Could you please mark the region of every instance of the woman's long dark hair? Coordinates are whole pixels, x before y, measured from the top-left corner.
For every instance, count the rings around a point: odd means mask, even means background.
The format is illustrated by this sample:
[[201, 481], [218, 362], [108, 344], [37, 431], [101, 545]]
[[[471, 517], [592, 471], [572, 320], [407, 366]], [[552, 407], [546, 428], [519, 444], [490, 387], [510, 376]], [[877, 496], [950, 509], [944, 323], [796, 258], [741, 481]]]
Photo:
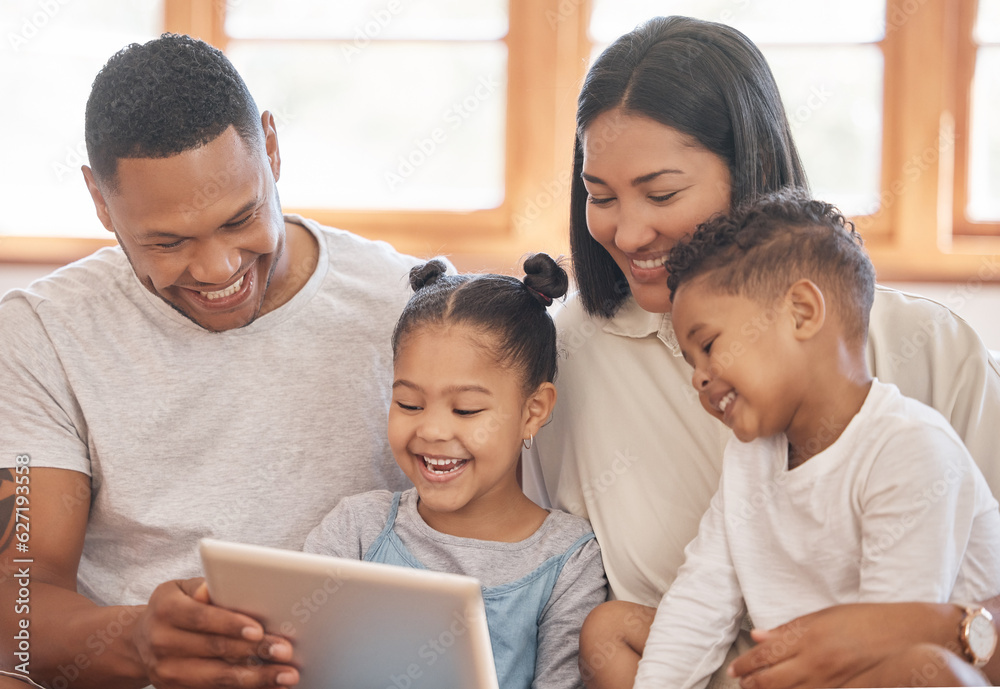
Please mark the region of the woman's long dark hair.
[[675, 16], [654, 18], [616, 40], [601, 55], [588, 73], [578, 100], [577, 127], [571, 195], [571, 247], [574, 270], [584, 307], [590, 315], [611, 317], [630, 294], [626, 278], [607, 251], [590, 235], [586, 222], [587, 193], [581, 178], [583, 163], [582, 135], [600, 114], [619, 107], [625, 114], [644, 116], [684, 133], [726, 162], [731, 176], [731, 207], [741, 204], [769, 192], [788, 187], [807, 189], [807, 180], [794, 143], [774, 78], [760, 50], [741, 32], [722, 24]]

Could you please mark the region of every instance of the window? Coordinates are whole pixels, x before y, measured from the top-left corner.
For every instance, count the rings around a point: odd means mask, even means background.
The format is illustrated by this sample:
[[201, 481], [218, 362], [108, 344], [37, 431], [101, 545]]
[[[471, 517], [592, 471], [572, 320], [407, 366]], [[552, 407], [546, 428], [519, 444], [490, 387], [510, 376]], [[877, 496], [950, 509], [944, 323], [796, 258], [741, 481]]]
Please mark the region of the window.
[[[1000, 189], [996, 173], [999, 159], [994, 119], [975, 115], [989, 92], [989, 60], [994, 59], [996, 35], [983, 27], [996, 27], [996, 0], [888, 0], [888, 27], [885, 43], [886, 65], [885, 119], [886, 123], [884, 144], [880, 210], [860, 223], [881, 279], [950, 279], [970, 282], [1000, 281], [1000, 214], [982, 199], [997, 199]], [[977, 151], [970, 162], [969, 149]]]
[[[674, 0], [669, 11], [736, 26], [760, 46], [773, 70], [815, 196], [835, 202], [855, 219], [866, 240], [881, 279], [971, 279], [1000, 281], [1000, 127], [996, 125], [1000, 94], [995, 75], [1000, 71], [1000, 0], [850, 0], [836, 4], [820, 0]], [[594, 0], [589, 32], [596, 51], [664, 6], [655, 0]]]
[[[115, 23], [123, 2], [64, 3], [60, 0], [20, 0], [0, 10], [5, 35], [48, 4], [55, 10], [20, 50], [37, 53], [44, 64], [29, 75], [5, 58], [0, 85], [51, 112], [52, 120], [40, 125], [26, 108], [10, 128], [28, 133], [15, 153], [33, 170], [8, 168], [0, 182], [26, 200], [19, 215], [0, 219], [0, 259], [63, 261], [78, 257], [110, 239], [98, 222], [77, 168], [86, 161], [82, 125], [84, 105], [92, 78], [109, 55], [130, 41], [145, 41], [166, 29], [198, 36], [225, 50], [246, 79], [260, 107], [275, 113], [284, 163], [279, 187], [285, 209], [370, 236], [386, 239], [404, 251], [426, 256], [442, 252], [465, 255], [467, 266], [513, 271], [520, 255], [529, 250], [564, 251], [576, 83], [583, 65], [578, 15], [585, 7], [567, 0], [426, 0], [360, 0], [337, 4], [308, 0], [277, 3], [263, 0], [146, 0], [128, 5], [135, 21], [97, 45], [86, 31]], [[50, 95], [46, 101], [24, 90], [19, 82], [31, 83]], [[55, 158], [61, 165], [58, 180], [43, 162]], [[52, 52], [55, 43], [73, 46]]]
[[424, 0], [419, 3], [390, 0], [352, 6], [304, 0], [276, 3], [269, 0], [248, 0], [228, 6], [224, 26], [225, 50], [262, 106], [277, 114], [283, 160], [288, 162], [282, 202], [297, 208], [345, 207], [402, 210], [481, 210], [501, 207], [505, 195], [505, 133], [508, 14], [504, 0]]
[[67, 261], [110, 239], [98, 223], [77, 167], [84, 162], [82, 112], [90, 82], [107, 56], [127, 42], [146, 40], [165, 29], [199, 36], [224, 49], [247, 79], [260, 107], [275, 112], [284, 162], [280, 189], [285, 209], [386, 241], [416, 255], [453, 254], [462, 268], [515, 270], [520, 255], [531, 250], [567, 252], [568, 196], [576, 97], [589, 57], [646, 18], [668, 11], [736, 25], [759, 44], [773, 67], [815, 193], [852, 213], [865, 237], [882, 280], [975, 279], [1000, 281], [1000, 131], [995, 114], [1000, 106], [1000, 0], [670, 0], [437, 0], [353, 0], [339, 4], [310, 0], [92, 0], [12, 0], [0, 6], [0, 26], [4, 39], [0, 87], [16, 96], [17, 107], [0, 111], [0, 125], [24, 135], [12, 138], [0, 184], [18, 202], [0, 220], [0, 260]]
[[977, 13], [973, 14], [972, 7], [958, 16], [958, 30], [966, 40], [961, 55], [956, 94], [956, 121], [969, 121], [969, 136], [955, 138], [960, 147], [957, 153], [958, 169], [955, 188], [956, 230], [963, 234], [1000, 234], [1000, 127], [997, 123], [997, 114], [1000, 110], [1000, 81], [996, 78], [1000, 71], [1000, 0], [980, 0]]
[[[765, 55], [777, 81], [795, 139], [816, 197], [835, 200], [846, 213], [860, 214], [872, 213], [878, 206], [881, 154], [883, 56], [880, 43], [884, 35], [885, 4], [876, 0], [846, 0], [837, 4], [819, 0], [801, 0], [795, 4], [780, 0], [677, 0], [670, 5], [670, 12], [733, 26], [749, 36]], [[595, 0], [589, 31], [594, 44], [593, 58], [615, 38], [662, 10], [662, 3], [653, 0]]]
[[[0, 186], [4, 194], [4, 212], [0, 218], [0, 260], [19, 258], [63, 260], [87, 253], [93, 244], [86, 237], [111, 238], [98, 221], [79, 169], [88, 160], [84, 142], [84, 109], [93, 78], [109, 56], [131, 41], [147, 41], [162, 32], [163, 0], [138, 0], [126, 3], [73, 3], [62, 1], [14, 0], [0, 4], [0, 86], [6, 105], [0, 113], [0, 125], [6, 133], [4, 163], [0, 168]], [[59, 249], [49, 242], [16, 241], [13, 237], [28, 235], [70, 237]], [[67, 255], [47, 257], [44, 252], [55, 248]]]

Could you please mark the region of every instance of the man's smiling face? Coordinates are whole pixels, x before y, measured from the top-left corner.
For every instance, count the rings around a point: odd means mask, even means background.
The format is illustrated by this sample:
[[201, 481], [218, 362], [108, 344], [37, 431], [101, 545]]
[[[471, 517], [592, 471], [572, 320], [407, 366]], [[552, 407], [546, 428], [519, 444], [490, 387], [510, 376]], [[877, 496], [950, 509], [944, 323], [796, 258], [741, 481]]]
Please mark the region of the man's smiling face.
[[[285, 228], [275, 185], [280, 165], [273, 131], [266, 134], [266, 147], [257, 148], [242, 139], [232, 126], [207, 144], [166, 158], [119, 159], [115, 189], [95, 195], [98, 214], [107, 229], [115, 233], [141, 283], [179, 312], [208, 331], [224, 331], [249, 325], [261, 311], [272, 276], [280, 280], [282, 272], [276, 273], [285, 244]], [[87, 168], [88, 183], [94, 196], [96, 184]]]

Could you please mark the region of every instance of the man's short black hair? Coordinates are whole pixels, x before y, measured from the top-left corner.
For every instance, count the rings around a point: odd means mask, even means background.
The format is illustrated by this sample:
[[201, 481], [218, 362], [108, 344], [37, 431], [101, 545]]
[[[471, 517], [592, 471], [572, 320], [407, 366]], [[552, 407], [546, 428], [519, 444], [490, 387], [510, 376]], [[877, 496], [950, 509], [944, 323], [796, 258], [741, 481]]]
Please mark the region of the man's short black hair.
[[671, 301], [681, 285], [703, 275], [709, 286], [722, 292], [765, 302], [781, 297], [790, 286], [800, 279], [807, 279], [817, 284], [840, 317], [848, 339], [866, 339], [871, 306], [874, 298], [875, 272], [853, 224], [830, 204], [811, 199], [802, 191], [784, 190], [767, 196], [737, 209], [727, 216], [718, 216], [700, 225], [690, 238], [673, 246], [666, 264]]
[[261, 140], [262, 132], [259, 111], [244, 82], [231, 63], [220, 51], [202, 41], [187, 36], [168, 33], [144, 44], [131, 44], [112, 56], [96, 77], [86, 107], [85, 139], [91, 168], [99, 181], [115, 189], [118, 159], [133, 158], [164, 158], [199, 147], [213, 140], [232, 125], [247, 144], [255, 144]]

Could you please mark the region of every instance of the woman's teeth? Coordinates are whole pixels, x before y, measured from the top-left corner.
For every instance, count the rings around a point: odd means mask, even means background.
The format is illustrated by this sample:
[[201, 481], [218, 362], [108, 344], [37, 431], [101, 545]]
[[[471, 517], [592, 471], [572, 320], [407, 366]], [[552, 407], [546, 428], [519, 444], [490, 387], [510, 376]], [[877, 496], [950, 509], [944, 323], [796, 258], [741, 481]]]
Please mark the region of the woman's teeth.
[[658, 258], [646, 260], [640, 260], [636, 259], [632, 261], [635, 266], [642, 269], [654, 269], [663, 266], [667, 260], [667, 256], [665, 255]]
[[423, 459], [425, 463], [430, 469], [436, 473], [450, 473], [457, 470], [470, 460], [462, 459], [435, 459], [424, 457]]
[[735, 391], [730, 391], [719, 401], [718, 406], [719, 410], [723, 413], [725, 413], [726, 409], [732, 402], [735, 399], [736, 395]]
[[213, 300], [229, 296], [236, 293], [242, 285], [245, 275], [227, 288], [213, 292], [199, 292], [199, 294], [209, 300]]

